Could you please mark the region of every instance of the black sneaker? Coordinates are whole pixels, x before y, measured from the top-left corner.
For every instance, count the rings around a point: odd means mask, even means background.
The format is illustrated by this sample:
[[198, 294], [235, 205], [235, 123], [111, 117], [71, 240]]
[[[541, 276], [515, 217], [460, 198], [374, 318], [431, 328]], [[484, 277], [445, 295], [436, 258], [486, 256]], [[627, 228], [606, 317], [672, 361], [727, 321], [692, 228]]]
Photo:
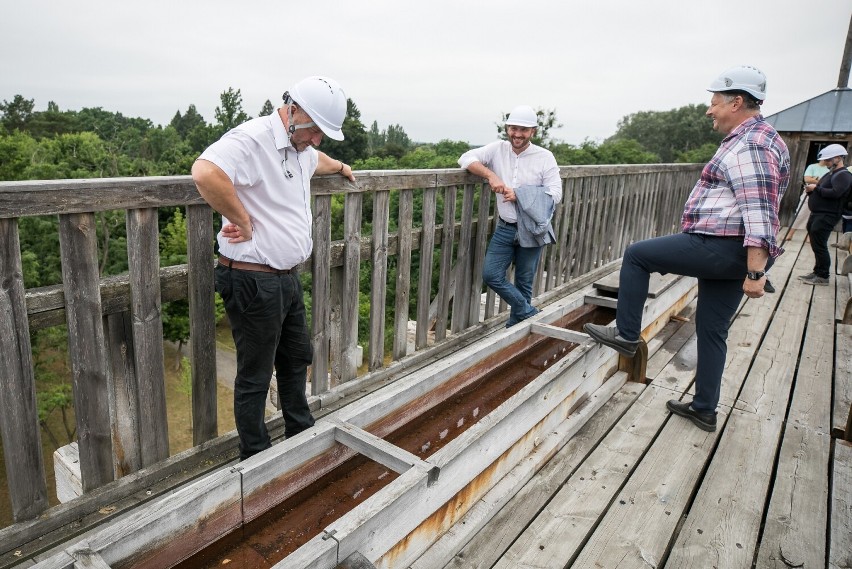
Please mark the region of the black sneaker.
[[716, 430], [717, 417], [715, 412], [700, 412], [693, 409], [690, 402], [686, 402], [675, 400], [669, 400], [666, 405], [667, 409], [674, 414], [684, 417], [690, 420], [697, 426], [704, 431], [713, 432]]
[[583, 326], [584, 331], [593, 339], [599, 343], [612, 348], [624, 356], [633, 357], [638, 349], [639, 341], [627, 341], [620, 336], [616, 327], [609, 327], [588, 323]]
[[767, 293], [775, 293], [776, 291], [775, 287], [772, 284], [768, 278], [765, 282], [764, 287], [764, 291]]

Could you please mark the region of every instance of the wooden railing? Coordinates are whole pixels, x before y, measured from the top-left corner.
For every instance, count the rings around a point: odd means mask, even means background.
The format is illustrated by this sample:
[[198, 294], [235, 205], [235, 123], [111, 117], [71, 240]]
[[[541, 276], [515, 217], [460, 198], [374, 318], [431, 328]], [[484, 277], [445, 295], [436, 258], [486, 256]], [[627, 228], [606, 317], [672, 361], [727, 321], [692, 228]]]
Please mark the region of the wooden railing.
[[[64, 323], [67, 327], [83, 491], [90, 491], [124, 475], [164, 460], [169, 454], [165, 401], [161, 303], [188, 297], [190, 307], [193, 438], [195, 446], [217, 437], [213, 264], [214, 216], [188, 177], [0, 182], [0, 425], [14, 520], [32, 519], [48, 507], [37, 411], [30, 331]], [[496, 222], [491, 191], [464, 170], [359, 171], [356, 185], [333, 175], [313, 180], [314, 251], [300, 269], [311, 273], [314, 358], [311, 377], [312, 395], [320, 396], [357, 377], [359, 292], [370, 292], [370, 317], [365, 359], [371, 372], [446, 342], [453, 335], [505, 317], [505, 309], [488, 289], [483, 307], [482, 267], [488, 238]], [[683, 203], [700, 170], [696, 164], [562, 167], [564, 198], [552, 221], [559, 243], [545, 248], [533, 293], [553, 295], [577, 277], [618, 258], [632, 241], [677, 232]], [[25, 290], [17, 218], [58, 214], [62, 285]], [[95, 227], [96, 212], [126, 209], [129, 272], [123, 276], [100, 277]], [[160, 269], [157, 207], [185, 206], [187, 221], [188, 264]], [[344, 194], [343, 237], [332, 241], [332, 205], [335, 194]], [[372, 269], [369, 291], [360, 291], [360, 273], [364, 262]], [[365, 196], [372, 198], [372, 219], [361, 219]], [[413, 349], [408, 340], [409, 320], [415, 327]], [[387, 326], [386, 306], [392, 306], [392, 325]], [[397, 220], [397, 231], [390, 232], [390, 219]], [[390, 289], [395, 295], [392, 303], [386, 302]]]

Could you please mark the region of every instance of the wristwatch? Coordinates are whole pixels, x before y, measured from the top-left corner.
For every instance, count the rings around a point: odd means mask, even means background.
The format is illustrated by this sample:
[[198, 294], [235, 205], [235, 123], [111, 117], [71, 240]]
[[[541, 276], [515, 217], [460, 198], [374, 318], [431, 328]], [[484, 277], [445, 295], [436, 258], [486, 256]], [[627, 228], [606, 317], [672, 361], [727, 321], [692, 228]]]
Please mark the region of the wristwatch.
[[747, 274], [747, 278], [751, 280], [759, 280], [765, 276], [765, 271], [748, 271]]

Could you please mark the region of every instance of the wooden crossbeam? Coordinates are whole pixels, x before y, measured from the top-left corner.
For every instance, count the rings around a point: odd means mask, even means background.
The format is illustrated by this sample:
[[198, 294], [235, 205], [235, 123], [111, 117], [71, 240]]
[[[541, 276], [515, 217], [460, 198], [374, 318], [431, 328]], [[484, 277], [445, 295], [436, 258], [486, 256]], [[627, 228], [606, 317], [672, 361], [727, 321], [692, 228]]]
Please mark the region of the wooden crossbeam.
[[570, 342], [577, 344], [582, 344], [590, 340], [588, 334], [537, 322], [530, 325], [530, 333], [537, 334]]
[[349, 423], [335, 419], [328, 420], [335, 425], [335, 440], [373, 460], [401, 474], [418, 464], [422, 464], [429, 472], [428, 486], [437, 481], [440, 469], [420, 459], [415, 455]]

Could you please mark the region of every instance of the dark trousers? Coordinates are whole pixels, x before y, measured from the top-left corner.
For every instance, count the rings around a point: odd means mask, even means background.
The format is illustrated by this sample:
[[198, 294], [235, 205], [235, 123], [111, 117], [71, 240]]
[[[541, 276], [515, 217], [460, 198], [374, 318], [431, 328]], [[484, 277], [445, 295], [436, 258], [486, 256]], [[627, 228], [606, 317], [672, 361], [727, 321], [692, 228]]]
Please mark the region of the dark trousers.
[[811, 247], [815, 257], [815, 261], [813, 272], [818, 276], [824, 278], [829, 278], [831, 266], [831, 258], [828, 249], [828, 241], [833, 230], [840, 218], [838, 214], [815, 213], [811, 213], [806, 226], [809, 237]]
[[731, 321], [743, 295], [742, 289], [747, 270], [747, 250], [743, 245], [743, 238], [727, 238], [685, 233], [646, 240], [630, 245], [625, 252], [621, 269], [616, 323], [621, 337], [632, 341], [639, 340], [643, 310], [648, 291], [650, 274], [656, 272], [663, 274], [671, 273], [698, 278], [698, 291], [696, 321], [697, 341], [697, 362], [695, 380], [696, 393], [692, 405], [698, 411], [713, 412], [718, 404], [727, 350], [726, 342]]
[[221, 294], [230, 322], [237, 353], [237, 375], [235, 380], [234, 403], [235, 421], [240, 440], [240, 456], [244, 459], [271, 446], [270, 438], [265, 424], [265, 409], [273, 368], [275, 369], [280, 403], [285, 423], [285, 436], [290, 437], [312, 426], [314, 421], [309, 409], [306, 396], [307, 366], [312, 362], [312, 348], [307, 326], [302, 286], [297, 274], [280, 275], [269, 273], [245, 271], [219, 266], [215, 270], [217, 291]]

